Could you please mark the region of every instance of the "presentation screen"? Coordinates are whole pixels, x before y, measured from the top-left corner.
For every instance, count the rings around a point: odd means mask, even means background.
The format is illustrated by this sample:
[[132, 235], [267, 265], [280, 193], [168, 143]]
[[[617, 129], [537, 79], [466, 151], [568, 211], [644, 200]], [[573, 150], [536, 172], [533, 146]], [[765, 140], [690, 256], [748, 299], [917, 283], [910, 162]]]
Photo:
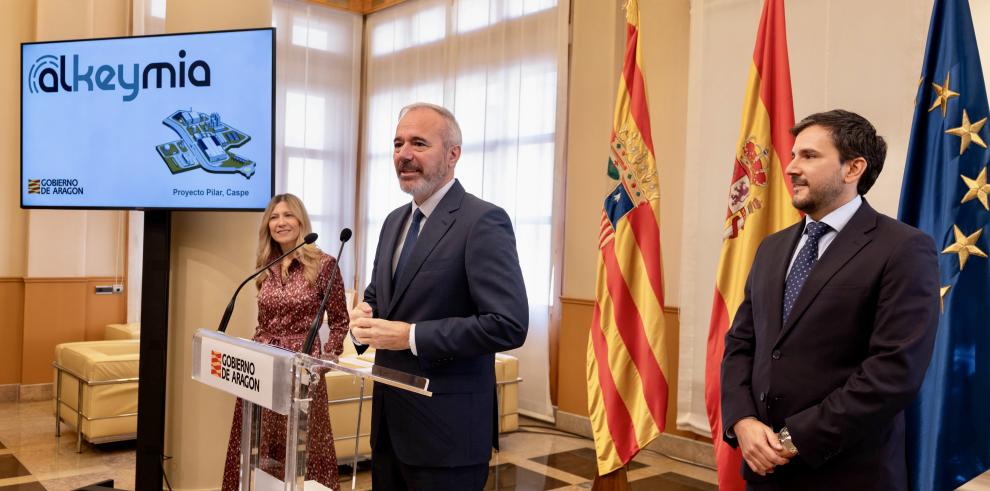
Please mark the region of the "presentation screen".
[[25, 208], [262, 210], [274, 192], [274, 28], [247, 30], [21, 44], [21, 206]]

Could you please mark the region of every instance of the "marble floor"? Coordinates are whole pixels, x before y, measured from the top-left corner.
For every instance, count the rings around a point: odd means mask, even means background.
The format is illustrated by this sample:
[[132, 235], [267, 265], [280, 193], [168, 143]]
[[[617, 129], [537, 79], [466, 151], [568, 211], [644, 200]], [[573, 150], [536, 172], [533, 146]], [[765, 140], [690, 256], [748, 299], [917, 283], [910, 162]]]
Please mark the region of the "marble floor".
[[[71, 490], [111, 479], [117, 489], [134, 489], [134, 441], [92, 446], [84, 442], [83, 453], [75, 453], [75, 434], [63, 428], [63, 437], [55, 439], [51, 401], [18, 403], [0, 403], [0, 491]], [[486, 490], [573, 490], [590, 489], [595, 475], [594, 452], [592, 442], [584, 438], [560, 432], [539, 422], [523, 419], [520, 430], [503, 436], [500, 441], [501, 451], [493, 457]], [[628, 467], [628, 477], [632, 491], [661, 490], [684, 491], [715, 490], [716, 476], [714, 470], [677, 461], [650, 451], [642, 451]], [[358, 467], [354, 489], [371, 490], [369, 463], [362, 462]], [[972, 481], [960, 489], [966, 491], [990, 491], [990, 472]], [[348, 466], [341, 466], [341, 490], [351, 489], [352, 469]]]

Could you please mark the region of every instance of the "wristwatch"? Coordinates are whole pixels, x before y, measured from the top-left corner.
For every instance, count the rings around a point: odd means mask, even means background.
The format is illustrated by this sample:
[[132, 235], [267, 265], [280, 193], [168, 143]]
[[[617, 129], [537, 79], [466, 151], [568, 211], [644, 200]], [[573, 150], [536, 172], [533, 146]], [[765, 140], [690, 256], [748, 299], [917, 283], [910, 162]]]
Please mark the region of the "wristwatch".
[[792, 455], [798, 455], [798, 450], [794, 444], [791, 436], [787, 427], [783, 427], [778, 434], [779, 443], [781, 444], [786, 451]]

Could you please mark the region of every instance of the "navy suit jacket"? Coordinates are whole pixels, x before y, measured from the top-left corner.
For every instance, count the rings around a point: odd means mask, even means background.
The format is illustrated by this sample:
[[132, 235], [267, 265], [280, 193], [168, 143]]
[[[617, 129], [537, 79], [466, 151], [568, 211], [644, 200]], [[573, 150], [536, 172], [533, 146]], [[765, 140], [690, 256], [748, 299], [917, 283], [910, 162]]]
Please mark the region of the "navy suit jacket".
[[743, 476], [753, 487], [773, 489], [907, 489], [903, 409], [916, 397], [930, 360], [939, 316], [937, 256], [932, 238], [916, 229], [874, 211], [865, 201], [819, 259], [803, 287], [786, 323], [782, 321], [783, 292], [787, 267], [804, 228], [804, 220], [767, 238], [760, 245], [747, 281], [744, 300], [726, 337], [721, 372], [723, 438], [734, 447], [738, 442], [728, 432], [738, 420], [752, 415], [777, 431], [786, 425], [800, 454], [770, 475], [759, 477], [743, 461]]
[[465, 192], [459, 182], [455, 182], [424, 224], [411, 255], [393, 285], [391, 265], [402, 229], [411, 211], [411, 205], [401, 206], [388, 215], [381, 231], [370, 282], [363, 295], [377, 318], [414, 323], [417, 356], [410, 351], [376, 350], [376, 364], [429, 378], [432, 398], [376, 384], [373, 398], [371, 443], [375, 446], [384, 427], [399, 460], [408, 465], [452, 467], [488, 463], [493, 445], [497, 446], [494, 353], [519, 347], [525, 342], [528, 326], [528, 304], [511, 222], [505, 210]]

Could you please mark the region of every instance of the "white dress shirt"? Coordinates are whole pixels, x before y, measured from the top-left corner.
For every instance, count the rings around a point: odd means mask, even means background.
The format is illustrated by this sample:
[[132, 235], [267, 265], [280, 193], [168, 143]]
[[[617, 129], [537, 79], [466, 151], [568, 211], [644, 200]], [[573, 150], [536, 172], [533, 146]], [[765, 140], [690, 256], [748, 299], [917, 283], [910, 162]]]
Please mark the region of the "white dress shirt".
[[[845, 227], [852, 217], [862, 204], [862, 200], [861, 196], [857, 195], [845, 204], [834, 210], [819, 221], [828, 225], [831, 229], [819, 239], [818, 248], [818, 258], [821, 258], [825, 251], [840, 231]], [[789, 274], [798, 253], [807, 241], [808, 236], [803, 233], [790, 259], [787, 274]], [[805, 217], [805, 228], [810, 223], [814, 221], [807, 214]]]
[[[443, 198], [454, 184], [455, 180], [452, 179], [436, 191], [421, 204], [417, 205], [414, 198], [411, 204], [412, 209], [404, 224], [398, 240], [398, 245], [394, 252], [390, 269], [393, 276], [407, 235], [411, 225], [413, 215], [417, 209], [424, 215], [420, 222], [420, 231], [421, 233], [430, 216]], [[412, 323], [409, 333], [409, 344], [412, 354], [418, 356], [415, 341], [415, 329], [416, 325]], [[359, 346], [364, 344], [357, 340], [351, 332], [351, 338], [354, 343]]]
[[[398, 244], [393, 255], [391, 271], [394, 275], [397, 264], [407, 235], [411, 225], [413, 215], [417, 209], [424, 215], [420, 223], [420, 233], [421, 233], [434, 210], [442, 199], [453, 185], [456, 180], [452, 179], [435, 192], [421, 204], [417, 205], [414, 198], [411, 204], [412, 208], [398, 239]], [[416, 325], [412, 323], [409, 333], [409, 343], [410, 349], [413, 355], [418, 356], [415, 340], [415, 329]]]

